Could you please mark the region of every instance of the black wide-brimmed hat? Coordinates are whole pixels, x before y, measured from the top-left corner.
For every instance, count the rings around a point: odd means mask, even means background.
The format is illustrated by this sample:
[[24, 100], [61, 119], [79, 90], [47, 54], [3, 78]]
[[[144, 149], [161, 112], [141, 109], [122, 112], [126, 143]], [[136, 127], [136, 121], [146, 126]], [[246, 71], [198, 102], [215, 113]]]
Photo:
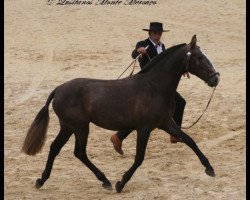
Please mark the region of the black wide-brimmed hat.
[[163, 30], [163, 24], [158, 22], [150, 22], [150, 26], [149, 29], [142, 29], [142, 30], [146, 31], [150, 31], [163, 32], [167, 32], [171, 30]]

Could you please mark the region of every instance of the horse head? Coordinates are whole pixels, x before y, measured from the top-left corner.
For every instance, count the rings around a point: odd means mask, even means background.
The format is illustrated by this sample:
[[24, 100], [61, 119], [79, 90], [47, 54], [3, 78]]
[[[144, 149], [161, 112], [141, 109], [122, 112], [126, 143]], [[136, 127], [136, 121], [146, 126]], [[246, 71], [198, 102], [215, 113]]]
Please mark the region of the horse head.
[[197, 40], [196, 35], [194, 35], [191, 40], [191, 41], [188, 45], [188, 50], [187, 56], [189, 57], [189, 61], [185, 70], [190, 73], [195, 75], [206, 82], [208, 85], [208, 86], [212, 87], [217, 86], [220, 80], [220, 75], [218, 71], [217, 73], [212, 63], [209, 59], [204, 53], [199, 46], [196, 45]]

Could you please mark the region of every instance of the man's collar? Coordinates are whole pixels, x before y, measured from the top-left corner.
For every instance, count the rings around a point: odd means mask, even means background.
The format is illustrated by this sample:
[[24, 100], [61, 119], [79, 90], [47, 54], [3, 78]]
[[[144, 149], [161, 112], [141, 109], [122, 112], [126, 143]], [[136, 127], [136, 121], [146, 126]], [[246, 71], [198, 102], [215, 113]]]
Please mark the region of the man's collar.
[[149, 36], [149, 39], [154, 46], [156, 47], [157, 46], [161, 46], [162, 44], [160, 41], [158, 45], [153, 42]]

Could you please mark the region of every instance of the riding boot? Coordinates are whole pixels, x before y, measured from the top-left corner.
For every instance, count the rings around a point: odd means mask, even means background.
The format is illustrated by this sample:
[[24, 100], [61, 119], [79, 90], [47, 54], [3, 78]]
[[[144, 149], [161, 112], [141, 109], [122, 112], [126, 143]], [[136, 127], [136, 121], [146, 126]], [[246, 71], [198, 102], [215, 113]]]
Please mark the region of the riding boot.
[[[182, 124], [182, 122], [184, 112], [184, 110], [186, 103], [185, 99], [177, 92], [176, 91], [175, 98], [175, 104], [176, 104], [174, 116], [173, 117], [176, 123], [180, 128]], [[170, 136], [170, 142], [172, 143], [183, 142], [182, 140], [171, 135]]]
[[124, 153], [122, 149], [122, 141], [134, 130], [121, 130], [119, 131], [110, 138], [110, 139], [113, 144], [114, 148], [119, 154], [123, 155]]
[[113, 135], [112, 135], [110, 139], [110, 140], [113, 144], [113, 146], [116, 151], [117, 152], [122, 155], [124, 154], [123, 150], [122, 149], [122, 140], [118, 137], [117, 133]]
[[170, 136], [170, 141], [171, 143], [184, 142], [182, 140], [171, 135]]

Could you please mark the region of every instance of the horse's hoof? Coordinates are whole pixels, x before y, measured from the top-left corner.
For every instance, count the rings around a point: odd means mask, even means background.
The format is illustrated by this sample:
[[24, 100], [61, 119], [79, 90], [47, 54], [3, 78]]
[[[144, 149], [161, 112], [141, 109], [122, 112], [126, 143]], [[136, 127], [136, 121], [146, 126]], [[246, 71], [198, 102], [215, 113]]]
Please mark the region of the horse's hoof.
[[205, 172], [208, 176], [215, 177], [215, 173], [213, 169], [206, 169]]
[[103, 183], [102, 186], [104, 188], [108, 190], [112, 190], [113, 188], [112, 189], [112, 184], [109, 182], [105, 182], [107, 183]]
[[42, 187], [43, 185], [42, 181], [40, 180], [42, 179], [37, 179], [36, 182], [35, 187], [38, 189]]
[[122, 190], [124, 186], [123, 187], [120, 181], [118, 181], [115, 186], [117, 193], [120, 193]]

